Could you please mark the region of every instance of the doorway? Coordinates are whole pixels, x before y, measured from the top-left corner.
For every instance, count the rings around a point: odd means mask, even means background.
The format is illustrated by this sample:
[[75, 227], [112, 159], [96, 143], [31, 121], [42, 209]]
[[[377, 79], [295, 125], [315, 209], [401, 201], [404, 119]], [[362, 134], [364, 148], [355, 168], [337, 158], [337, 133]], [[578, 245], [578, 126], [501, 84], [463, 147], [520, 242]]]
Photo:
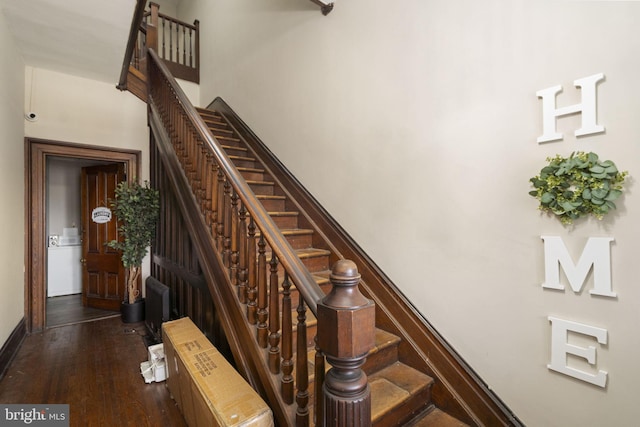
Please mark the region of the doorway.
[[27, 331], [31, 333], [41, 331], [47, 327], [47, 252], [49, 236], [47, 226], [47, 160], [52, 158], [99, 163], [104, 162], [124, 164], [127, 179], [140, 176], [141, 152], [137, 150], [127, 150], [31, 138], [25, 138], [25, 203], [26, 207], [25, 281], [25, 316]]
[[[84, 179], [86, 171], [115, 170], [123, 171], [118, 177], [118, 181], [124, 180], [124, 163], [116, 163], [97, 160], [51, 156], [46, 159], [46, 179], [45, 183], [47, 252], [47, 273], [46, 328], [60, 326], [119, 315], [119, 309], [122, 295], [116, 294], [112, 299], [109, 307], [94, 304], [94, 296], [86, 287], [90, 276], [85, 277], [90, 266], [87, 262], [86, 247], [89, 240], [108, 233], [88, 233], [87, 230], [93, 225], [85, 223], [89, 216], [86, 211], [97, 206], [98, 201], [88, 203], [87, 179]], [[113, 184], [104, 189], [105, 193], [99, 203], [107, 207], [108, 198], [113, 198]], [[108, 223], [113, 238], [117, 238], [115, 220]], [[115, 284], [121, 282], [124, 289], [124, 267], [121, 267], [122, 272]], [[119, 255], [116, 251], [114, 262], [119, 270], [121, 264]], [[103, 283], [97, 283], [99, 289], [110, 289]], [[100, 182], [91, 180], [93, 190]], [[103, 276], [104, 267], [99, 266], [103, 271], [97, 271], [99, 277]], [[98, 246], [99, 251], [104, 251], [103, 245]]]

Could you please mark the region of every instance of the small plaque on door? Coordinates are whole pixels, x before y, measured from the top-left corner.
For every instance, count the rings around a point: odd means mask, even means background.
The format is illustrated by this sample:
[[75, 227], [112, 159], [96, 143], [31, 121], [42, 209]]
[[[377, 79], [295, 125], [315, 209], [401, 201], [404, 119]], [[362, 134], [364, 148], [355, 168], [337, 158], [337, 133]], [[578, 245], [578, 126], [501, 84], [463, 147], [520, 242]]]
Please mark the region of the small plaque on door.
[[106, 207], [96, 207], [92, 212], [91, 216], [92, 220], [96, 223], [106, 223], [112, 220], [112, 213], [110, 209]]

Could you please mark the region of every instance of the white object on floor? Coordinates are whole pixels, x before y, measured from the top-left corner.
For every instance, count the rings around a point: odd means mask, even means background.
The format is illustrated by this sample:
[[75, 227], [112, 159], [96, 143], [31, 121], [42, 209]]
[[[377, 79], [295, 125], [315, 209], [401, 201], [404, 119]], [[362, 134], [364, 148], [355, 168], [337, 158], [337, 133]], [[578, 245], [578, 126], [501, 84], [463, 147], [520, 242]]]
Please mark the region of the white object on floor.
[[141, 363], [140, 367], [141, 373], [145, 380], [145, 383], [158, 382], [164, 381], [166, 377], [164, 347], [162, 343], [161, 344], [153, 345], [148, 347], [149, 360]]

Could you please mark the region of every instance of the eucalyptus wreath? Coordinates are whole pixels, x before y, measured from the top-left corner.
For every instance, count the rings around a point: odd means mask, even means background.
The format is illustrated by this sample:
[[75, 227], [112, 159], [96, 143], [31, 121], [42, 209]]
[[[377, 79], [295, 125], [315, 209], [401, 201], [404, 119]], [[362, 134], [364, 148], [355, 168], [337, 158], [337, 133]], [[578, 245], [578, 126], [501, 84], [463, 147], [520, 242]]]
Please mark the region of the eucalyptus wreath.
[[590, 214], [601, 220], [607, 213], [616, 208], [614, 201], [622, 194], [623, 184], [628, 172], [620, 172], [613, 161], [609, 160], [601, 161], [596, 153], [574, 152], [567, 158], [557, 155], [552, 158], [547, 158], [548, 165], [542, 168], [539, 175], [533, 177], [529, 180], [535, 189], [528, 193], [540, 201], [539, 209], [545, 212], [550, 212], [557, 216], [563, 224], [570, 224], [575, 220], [583, 216]]

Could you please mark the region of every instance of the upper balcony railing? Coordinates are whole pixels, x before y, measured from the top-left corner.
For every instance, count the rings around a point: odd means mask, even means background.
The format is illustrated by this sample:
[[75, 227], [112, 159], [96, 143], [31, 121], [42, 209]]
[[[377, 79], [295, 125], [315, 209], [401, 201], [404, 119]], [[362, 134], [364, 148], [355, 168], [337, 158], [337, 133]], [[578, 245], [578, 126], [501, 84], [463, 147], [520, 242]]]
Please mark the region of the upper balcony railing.
[[159, 12], [160, 6], [154, 2], [149, 3], [150, 10], [144, 11], [145, 0], [138, 0], [132, 23], [132, 29], [130, 34], [118, 88], [122, 90], [127, 89], [127, 81], [130, 73], [135, 73], [141, 76], [146, 76], [146, 52], [148, 48], [153, 48], [171, 72], [174, 77], [192, 82], [199, 83], [199, 23], [196, 19], [193, 24], [189, 24]]

